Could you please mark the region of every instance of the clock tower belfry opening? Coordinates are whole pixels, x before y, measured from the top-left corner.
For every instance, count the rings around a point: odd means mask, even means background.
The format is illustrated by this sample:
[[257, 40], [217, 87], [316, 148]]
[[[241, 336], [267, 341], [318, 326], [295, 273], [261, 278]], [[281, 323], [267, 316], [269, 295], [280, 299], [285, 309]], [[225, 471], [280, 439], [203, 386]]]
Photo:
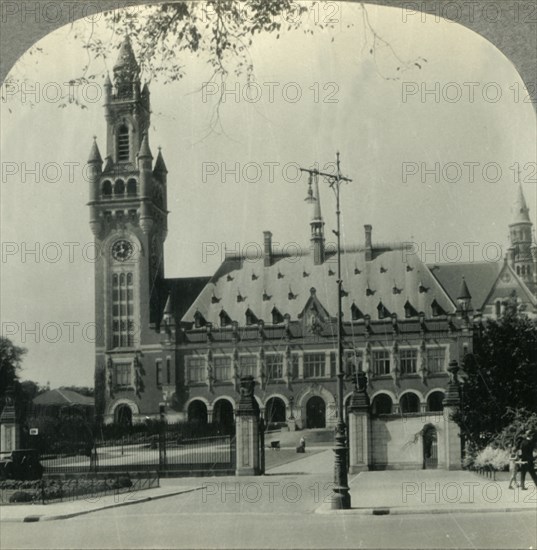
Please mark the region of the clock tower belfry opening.
[[95, 137], [91, 148], [88, 164], [90, 227], [94, 236], [97, 257], [94, 263], [95, 281], [96, 351], [96, 389], [99, 380], [102, 387], [101, 408], [96, 402], [97, 414], [104, 414], [104, 402], [110, 403], [116, 391], [134, 391], [136, 396], [142, 391], [143, 375], [140, 358], [146, 345], [152, 345], [157, 337], [154, 329], [160, 318], [166, 297], [163, 293], [164, 270], [163, 247], [167, 232], [167, 170], [160, 148], [155, 162], [149, 145], [150, 101], [148, 84], [141, 85], [140, 70], [129, 39], [125, 38], [119, 50], [118, 58], [113, 68], [113, 80], [106, 76], [105, 85], [106, 156], [103, 162]]

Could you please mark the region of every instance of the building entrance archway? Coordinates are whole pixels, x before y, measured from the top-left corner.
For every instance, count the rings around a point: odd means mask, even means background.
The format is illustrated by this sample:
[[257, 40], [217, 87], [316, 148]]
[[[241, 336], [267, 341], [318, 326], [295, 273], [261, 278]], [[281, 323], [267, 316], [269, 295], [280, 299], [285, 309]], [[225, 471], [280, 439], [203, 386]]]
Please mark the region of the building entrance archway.
[[308, 401], [306, 407], [306, 427], [310, 429], [321, 428], [326, 428], [326, 406], [325, 402], [322, 397], [316, 396], [312, 396]]

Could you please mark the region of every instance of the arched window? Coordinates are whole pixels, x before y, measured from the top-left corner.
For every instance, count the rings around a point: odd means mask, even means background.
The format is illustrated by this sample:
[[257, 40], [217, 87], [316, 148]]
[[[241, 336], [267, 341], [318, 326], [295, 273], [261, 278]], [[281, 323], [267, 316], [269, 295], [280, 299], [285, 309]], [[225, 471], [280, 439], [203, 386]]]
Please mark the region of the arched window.
[[420, 404], [419, 399], [417, 395], [409, 392], [402, 395], [400, 399], [400, 407], [401, 413], [416, 413], [420, 411]]
[[427, 399], [427, 410], [431, 412], [439, 412], [443, 411], [443, 405], [444, 393], [440, 391], [436, 391], [431, 393]]
[[115, 181], [114, 186], [114, 194], [117, 195], [123, 195], [125, 191], [125, 184], [123, 180], [119, 179]]
[[102, 184], [102, 195], [104, 196], [108, 196], [112, 195], [112, 185], [110, 181], [109, 180], [105, 180]]
[[117, 161], [129, 161], [129, 128], [125, 125], [121, 125], [118, 130], [117, 139]]
[[501, 315], [501, 301], [496, 301], [495, 304], [495, 313], [496, 317], [500, 317]]
[[385, 414], [391, 414], [393, 405], [392, 400], [390, 396], [386, 394], [379, 394], [373, 399], [372, 406], [372, 414], [376, 415]]
[[130, 195], [136, 195], [137, 191], [137, 183], [135, 179], [132, 178], [128, 180], [127, 185], [127, 194]]

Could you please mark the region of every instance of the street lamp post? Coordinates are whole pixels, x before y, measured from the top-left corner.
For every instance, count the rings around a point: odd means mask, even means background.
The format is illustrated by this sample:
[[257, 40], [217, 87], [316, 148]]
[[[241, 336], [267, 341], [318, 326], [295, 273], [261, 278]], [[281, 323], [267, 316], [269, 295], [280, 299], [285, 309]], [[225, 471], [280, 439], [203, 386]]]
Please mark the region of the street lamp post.
[[341, 263], [340, 191], [341, 182], [351, 182], [352, 180], [341, 175], [339, 153], [336, 154], [336, 172], [331, 174], [314, 169], [299, 168], [310, 175], [310, 186], [307, 201], [312, 202], [316, 200], [311, 191], [311, 178], [322, 176], [334, 192], [336, 199], [336, 231], [333, 231], [337, 238], [337, 288], [338, 303], [337, 326], [337, 408], [338, 417], [336, 428], [334, 452], [335, 453], [334, 484], [331, 505], [332, 509], [350, 509], [351, 505], [347, 474], [348, 466], [348, 453], [346, 427], [344, 418], [343, 385], [344, 374], [343, 369], [342, 290]]

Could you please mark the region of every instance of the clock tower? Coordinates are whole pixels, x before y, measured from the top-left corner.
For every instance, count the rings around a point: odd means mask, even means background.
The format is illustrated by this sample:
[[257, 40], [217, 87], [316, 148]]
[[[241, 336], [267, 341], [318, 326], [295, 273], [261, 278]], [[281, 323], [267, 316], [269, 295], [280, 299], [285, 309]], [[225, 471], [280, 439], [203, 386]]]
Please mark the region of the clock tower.
[[113, 80], [107, 77], [105, 81], [106, 156], [103, 162], [95, 137], [91, 150], [87, 170], [90, 189], [90, 225], [94, 238], [96, 252], [95, 271], [96, 369], [96, 413], [107, 421], [118, 420], [114, 400], [123, 403], [121, 416], [131, 422], [134, 416], [140, 413], [141, 394], [146, 390], [144, 359], [147, 355], [146, 351], [160, 342], [156, 330], [164, 305], [164, 274], [163, 247], [167, 232], [167, 170], [160, 150], [154, 163], [149, 144], [150, 98], [148, 84], [141, 87], [140, 70], [128, 38], [120, 46], [118, 58], [113, 68]]

